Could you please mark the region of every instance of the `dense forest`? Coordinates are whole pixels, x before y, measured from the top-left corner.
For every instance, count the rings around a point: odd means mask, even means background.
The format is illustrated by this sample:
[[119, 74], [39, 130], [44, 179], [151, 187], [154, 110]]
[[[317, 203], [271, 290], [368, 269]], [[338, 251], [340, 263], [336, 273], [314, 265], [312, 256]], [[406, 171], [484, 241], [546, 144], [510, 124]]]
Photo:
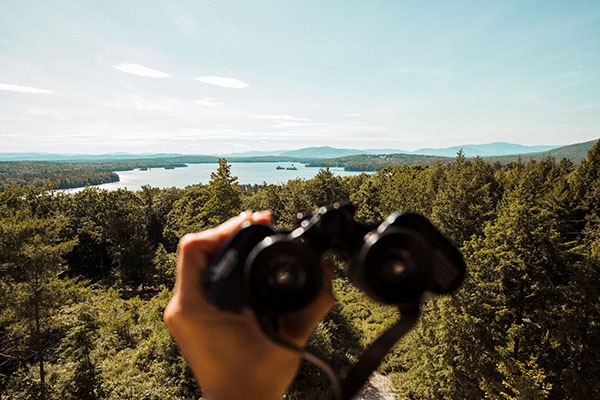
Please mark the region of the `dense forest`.
[[[276, 226], [290, 228], [297, 213], [341, 200], [355, 203], [359, 220], [376, 223], [395, 210], [411, 210], [424, 214], [460, 247], [469, 267], [465, 282], [456, 294], [425, 300], [420, 322], [383, 362], [379, 371], [393, 380], [399, 399], [600, 399], [600, 290], [600, 140], [577, 166], [567, 159], [547, 158], [505, 165], [457, 156], [452, 162], [387, 168], [375, 173], [340, 178], [323, 169], [311, 180], [292, 180], [282, 185], [239, 186], [226, 161], [221, 159], [208, 184], [179, 189], [144, 188], [138, 192], [120, 190], [111, 192], [88, 188], [76, 194], [58, 193], [51, 185], [43, 188], [6, 186], [0, 197], [0, 399], [190, 399], [202, 397], [162, 321], [162, 312], [171, 295], [178, 239], [185, 233], [214, 226], [245, 209], [271, 209]], [[355, 360], [362, 349], [397, 318], [395, 309], [373, 303], [347, 282], [340, 270], [333, 283], [338, 303], [316, 330], [308, 343], [311, 350], [330, 362], [342, 375]], [[287, 397], [291, 399], [326, 399], [329, 384], [316, 369], [304, 364]]]
[[36, 161], [18, 161], [0, 162], [0, 191], [4, 190], [7, 186], [12, 185], [21, 187], [29, 185], [36, 187], [41, 187], [52, 182], [56, 184], [58, 189], [66, 189], [119, 181], [119, 176], [111, 171], [120, 171], [138, 168], [166, 168], [187, 167], [185, 163], [169, 163], [153, 161], [135, 161], [131, 160], [116, 162], [58, 162]]

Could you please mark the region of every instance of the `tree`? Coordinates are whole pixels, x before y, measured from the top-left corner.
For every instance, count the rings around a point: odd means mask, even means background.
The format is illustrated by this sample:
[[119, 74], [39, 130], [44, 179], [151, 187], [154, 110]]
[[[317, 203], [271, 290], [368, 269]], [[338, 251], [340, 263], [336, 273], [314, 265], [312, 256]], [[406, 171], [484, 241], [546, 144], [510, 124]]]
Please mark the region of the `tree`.
[[231, 167], [224, 158], [218, 160], [218, 167], [216, 172], [211, 173], [211, 178], [208, 185], [209, 196], [203, 210], [204, 218], [208, 226], [215, 226], [223, 222], [241, 212], [241, 207], [242, 203], [241, 198], [242, 194], [236, 177], [231, 175]]
[[172, 209], [175, 202], [180, 199], [183, 194], [184, 190], [176, 188], [165, 188], [167, 189], [152, 188], [148, 186], [143, 186], [140, 195], [143, 201], [147, 219], [148, 237], [154, 249], [160, 244], [166, 245], [167, 243], [163, 236], [163, 233], [167, 223], [167, 216]]
[[169, 251], [175, 251], [178, 240], [185, 234], [202, 230], [219, 224], [241, 212], [242, 194], [237, 181], [237, 177], [231, 175], [230, 167], [225, 159], [219, 159], [217, 171], [211, 173], [211, 178], [208, 185], [191, 187], [186, 189], [182, 197], [173, 203], [173, 208], [168, 214], [164, 232], [164, 236], [167, 242]]
[[480, 234], [486, 222], [490, 221], [495, 215], [496, 205], [501, 196], [500, 187], [496, 181], [494, 168], [477, 157], [472, 161], [466, 161], [461, 151], [457, 156], [457, 160], [446, 169], [444, 185], [439, 188], [433, 204], [432, 215], [432, 222], [437, 225], [439, 229], [450, 237], [460, 246], [474, 234]]
[[167, 288], [171, 288], [174, 286], [176, 265], [176, 253], [168, 253], [163, 245], [159, 244], [155, 252], [155, 255], [153, 259], [153, 268], [154, 272], [153, 283], [161, 287]]
[[0, 194], [0, 265], [1, 297], [4, 303], [0, 310], [1, 331], [5, 334], [1, 352], [14, 361], [13, 368], [23, 368], [33, 359], [37, 365], [39, 381], [29, 387], [31, 396], [42, 399], [49, 398], [45, 367], [55, 336], [57, 310], [69, 300], [69, 289], [75, 285], [70, 280], [58, 278], [64, 270], [63, 256], [73, 248], [74, 241], [63, 241], [61, 237], [67, 221], [64, 215], [48, 211], [55, 200], [47, 190], [30, 188], [20, 189], [10, 188]]
[[320, 169], [313, 179], [307, 180], [307, 194], [312, 203], [313, 208], [324, 206], [329, 206], [336, 202], [349, 201], [349, 194], [343, 184], [342, 178], [333, 174], [328, 168], [325, 169]]
[[205, 220], [203, 211], [206, 203], [210, 197], [209, 189], [205, 186], [194, 186], [185, 189], [183, 196], [178, 200], [174, 202], [172, 210], [168, 213], [163, 235], [167, 244], [166, 249], [171, 252], [175, 252], [180, 238], [187, 233], [200, 231], [208, 227]]
[[380, 180], [375, 177], [372, 177], [364, 182], [360, 187], [359, 191], [356, 192], [351, 195], [351, 202], [358, 208], [355, 215], [358, 220], [368, 223], [375, 223], [382, 220], [384, 217], [385, 212], [382, 208], [381, 201], [381, 195], [384, 188]]
[[283, 217], [285, 213], [285, 209], [286, 199], [281, 185], [271, 185], [273, 184], [260, 188], [256, 194], [244, 197], [243, 208], [257, 211], [262, 210], [271, 210], [271, 220], [273, 225], [280, 226], [285, 224]]
[[145, 286], [151, 282], [154, 274], [152, 270], [152, 260], [154, 256], [154, 250], [148, 236], [146, 212], [143, 201], [136, 193], [121, 189], [114, 191], [108, 192], [105, 199], [106, 215], [105, 231], [107, 240], [107, 250], [112, 262], [113, 276], [121, 286], [137, 287], [138, 285]]
[[71, 307], [64, 310], [63, 323], [68, 324], [68, 329], [58, 348], [59, 359], [57, 363], [61, 368], [56, 374], [56, 390], [64, 400], [94, 400], [102, 397], [102, 380], [98, 366], [93, 354], [97, 346], [98, 334], [98, 310], [96, 306], [85, 300]]

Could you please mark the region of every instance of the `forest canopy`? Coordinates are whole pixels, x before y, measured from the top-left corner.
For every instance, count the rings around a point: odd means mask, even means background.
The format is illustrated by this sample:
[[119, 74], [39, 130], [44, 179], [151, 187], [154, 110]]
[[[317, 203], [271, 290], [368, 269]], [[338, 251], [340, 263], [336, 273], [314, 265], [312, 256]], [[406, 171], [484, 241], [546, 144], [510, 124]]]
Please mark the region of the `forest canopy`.
[[38, 161], [14, 161], [0, 162], [0, 192], [10, 185], [22, 187], [27, 186], [41, 187], [54, 181], [58, 189], [63, 189], [81, 187], [119, 181], [119, 177], [114, 171], [130, 170], [136, 168], [165, 168], [186, 167], [185, 163], [174, 163], [134, 161], [108, 162], [60, 162]]
[[[600, 333], [600, 141], [596, 143], [578, 165], [551, 157], [505, 165], [459, 156], [447, 164], [390, 166], [375, 173], [339, 178], [325, 168], [308, 180], [293, 180], [281, 185], [240, 186], [225, 160], [220, 160], [208, 184], [179, 189], [144, 188], [138, 192], [89, 188], [72, 195], [54, 191], [55, 187], [5, 186], [0, 197], [0, 399], [190, 399], [202, 396], [161, 318], [173, 287], [177, 242], [183, 234], [212, 227], [245, 209], [271, 209], [275, 226], [291, 229], [297, 213], [339, 201], [352, 201], [357, 207], [356, 218], [373, 224], [397, 209], [423, 213], [464, 252], [468, 270], [465, 284], [454, 295], [425, 300], [419, 324], [385, 359], [378, 372], [391, 378], [401, 399], [566, 399], [599, 398]], [[338, 303], [310, 338], [309, 349], [329, 361], [343, 375], [364, 347], [397, 318], [396, 310], [373, 302], [348, 283], [340, 270], [333, 283]], [[319, 399], [328, 396], [328, 382], [315, 368], [304, 365], [287, 396], [292, 399]]]

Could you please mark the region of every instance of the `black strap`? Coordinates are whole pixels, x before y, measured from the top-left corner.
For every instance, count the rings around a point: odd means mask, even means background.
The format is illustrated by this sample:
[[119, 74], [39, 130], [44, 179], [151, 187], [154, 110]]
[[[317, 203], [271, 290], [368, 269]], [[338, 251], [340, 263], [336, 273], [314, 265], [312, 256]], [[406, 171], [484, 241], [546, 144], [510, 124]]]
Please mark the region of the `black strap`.
[[257, 314], [257, 320], [264, 334], [273, 342], [289, 350], [296, 352], [305, 360], [320, 368], [328, 378], [332, 386], [332, 398], [336, 400], [342, 400], [342, 391], [340, 381], [330, 365], [315, 355], [306, 351], [305, 349], [297, 346], [282, 338], [278, 329], [278, 321], [276, 317], [268, 316], [264, 315], [259, 317]]
[[419, 314], [419, 304], [415, 303], [409, 307], [401, 310], [401, 317], [392, 327], [382, 334], [373, 342], [368, 347], [362, 354], [358, 362], [354, 365], [345, 378], [342, 383], [342, 400], [350, 400], [362, 387], [369, 378], [372, 372], [377, 369], [382, 360], [401, 337], [408, 333], [417, 322]]
[[362, 354], [358, 361], [349, 372], [341, 384], [330, 366], [325, 362], [314, 355], [295, 345], [283, 339], [280, 335], [278, 329], [277, 317], [256, 315], [259, 325], [266, 336], [275, 343], [285, 348], [299, 353], [302, 358], [312, 363], [324, 371], [332, 384], [332, 400], [350, 400], [362, 387], [369, 378], [372, 372], [377, 369], [383, 359], [398, 340], [411, 330], [418, 320], [419, 312], [419, 303], [415, 302], [407, 307], [400, 309], [401, 316], [395, 324], [372, 342]]

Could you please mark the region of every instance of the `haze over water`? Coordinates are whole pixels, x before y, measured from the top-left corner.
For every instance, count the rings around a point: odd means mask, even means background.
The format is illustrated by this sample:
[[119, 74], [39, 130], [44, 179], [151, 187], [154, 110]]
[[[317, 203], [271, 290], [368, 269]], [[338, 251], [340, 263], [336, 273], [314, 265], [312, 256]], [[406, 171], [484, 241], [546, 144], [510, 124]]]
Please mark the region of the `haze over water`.
[[[209, 183], [211, 173], [216, 171], [218, 164], [214, 163], [204, 163], [202, 164], [188, 164], [188, 167], [172, 169], [154, 168], [144, 171], [138, 169], [127, 171], [117, 171], [121, 181], [97, 185], [98, 188], [109, 190], [126, 189], [135, 191], [140, 190], [142, 186], [147, 185], [160, 188], [174, 187], [183, 188], [190, 185]], [[264, 182], [271, 184], [285, 183], [289, 180], [298, 178], [305, 179], [311, 179], [319, 172], [319, 168], [309, 168], [300, 163], [272, 162], [265, 163], [230, 163], [232, 176], [237, 176], [239, 184], [260, 184]], [[342, 168], [330, 168], [334, 175], [344, 176], [361, 174], [360, 172], [346, 171]], [[287, 167], [296, 166], [297, 170], [276, 170], [277, 166]], [[72, 193], [82, 190], [82, 188], [65, 190]]]

